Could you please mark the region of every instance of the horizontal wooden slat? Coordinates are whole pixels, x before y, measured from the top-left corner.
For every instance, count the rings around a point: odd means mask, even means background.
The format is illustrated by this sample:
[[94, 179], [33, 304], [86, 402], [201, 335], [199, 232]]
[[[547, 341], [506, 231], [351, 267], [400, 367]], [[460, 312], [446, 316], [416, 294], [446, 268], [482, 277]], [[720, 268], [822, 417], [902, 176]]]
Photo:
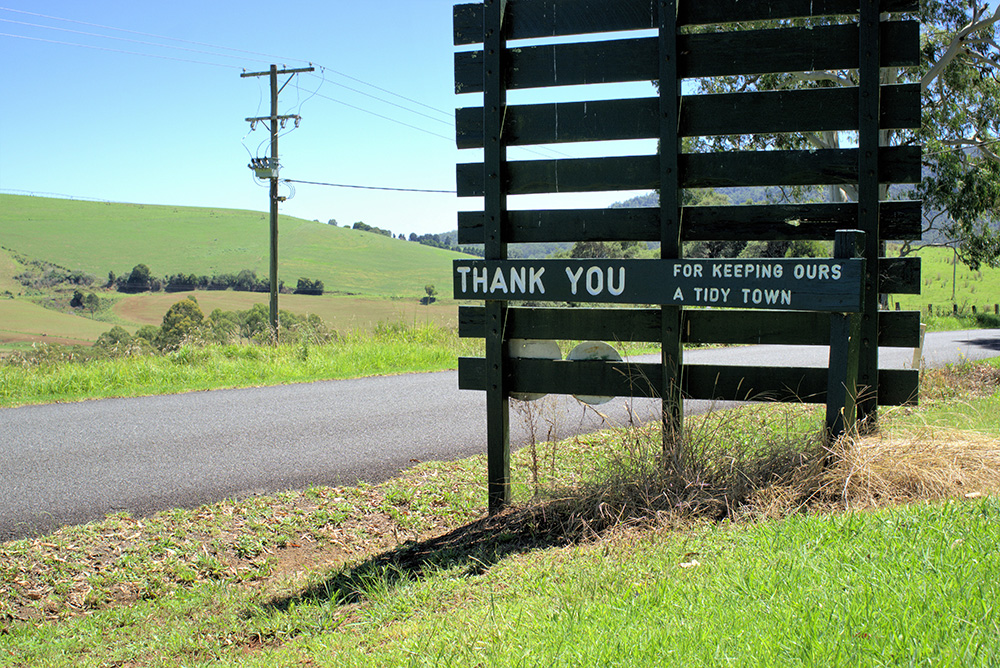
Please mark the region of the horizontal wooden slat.
[[[857, 149], [811, 150], [681, 154], [679, 158], [682, 188], [716, 188], [750, 186], [807, 185], [836, 185], [857, 183]], [[653, 155], [638, 156], [508, 162], [507, 193], [511, 195], [569, 192], [584, 192], [657, 189], [659, 176], [658, 156]], [[880, 151], [879, 175], [883, 183], [914, 183], [920, 180], [920, 147], [889, 147]], [[483, 167], [481, 163], [462, 163], [456, 169], [458, 197], [483, 196]]]
[[861, 310], [864, 263], [862, 259], [798, 258], [710, 259], [596, 259], [454, 260], [453, 292], [455, 299], [484, 299], [505, 301], [546, 300], [561, 302], [731, 307], [776, 310], [802, 310], [857, 313]]
[[[658, 2], [654, 0], [509, 0], [507, 18], [509, 39], [527, 39], [618, 31], [653, 29], [658, 27]], [[771, 0], [767, 2], [749, 2], [745, 0], [712, 0], [680, 3], [677, 20], [679, 26], [857, 14], [859, 10], [859, 0]], [[483, 38], [483, 3], [455, 5], [454, 10], [454, 43], [459, 46], [481, 43]], [[918, 11], [917, 0], [882, 0], [879, 11], [897, 13]]]
[[[853, 25], [833, 25], [819, 27], [682, 35], [678, 35], [678, 74], [683, 78], [689, 78], [857, 68], [859, 60], [858, 28]], [[659, 75], [657, 59], [658, 41], [655, 37], [525, 47], [510, 50], [507, 84], [509, 89], [642, 81], [654, 81]], [[919, 64], [919, 24], [913, 21], [881, 23], [882, 40], [881, 63], [882, 67], [904, 67]], [[455, 53], [455, 89], [458, 94], [483, 92], [483, 59], [481, 51]]]
[[[629, 397], [657, 397], [662, 378], [662, 367], [658, 364], [637, 364], [621, 362], [587, 361], [554, 361], [531, 359], [510, 359], [508, 371], [510, 392], [518, 392]], [[726, 401], [778, 401], [810, 403], [826, 402], [827, 369], [806, 367], [727, 367], [711, 365], [684, 365], [682, 389], [687, 398]], [[901, 405], [916, 402], [918, 373], [914, 370], [879, 370], [879, 405]], [[478, 358], [459, 358], [459, 388], [469, 390], [482, 390], [485, 386], [485, 360]]]
[[879, 311], [879, 345], [883, 347], [916, 348], [920, 346], [920, 329], [921, 313], [917, 311]]
[[[682, 211], [682, 233], [684, 240], [697, 241], [745, 240], [795, 240], [799, 239], [832, 240], [837, 229], [853, 229], [857, 227], [858, 216], [857, 203], [835, 204], [820, 204], [778, 205], [750, 205], [719, 207], [685, 207]], [[882, 201], [880, 205], [880, 231], [882, 239], [895, 240], [914, 240], [922, 238], [921, 201]]]
[[881, 258], [879, 266], [879, 292], [894, 294], [921, 294], [921, 257], [915, 257], [889, 258]]
[[[686, 96], [682, 97], [679, 133], [683, 136], [728, 135], [856, 130], [858, 122], [858, 87]], [[508, 146], [573, 142], [654, 138], [659, 134], [657, 97], [633, 99], [509, 106], [505, 115], [504, 139]], [[881, 90], [881, 125], [883, 129], [920, 128], [920, 92], [918, 84], [883, 86]], [[456, 110], [457, 144], [460, 149], [483, 148], [483, 110], [479, 106]]]
[[[662, 342], [659, 309], [639, 308], [549, 308], [513, 307], [508, 309], [505, 333], [508, 338], [552, 340], [599, 340], [614, 344], [622, 342]], [[816, 312], [723, 310], [688, 309], [683, 312], [682, 339], [687, 344], [829, 345], [830, 314]], [[920, 313], [915, 311], [881, 311], [879, 315], [879, 347], [916, 348], [919, 344]], [[459, 336], [469, 338], [483, 338], [485, 334], [485, 312], [483, 307], [463, 306], [459, 308]]]
[[[682, 212], [682, 240], [687, 241], [750, 240], [832, 240], [837, 229], [853, 229], [857, 227], [857, 204], [742, 205], [719, 207], [683, 207]], [[655, 208], [616, 208], [611, 209], [539, 210], [510, 210], [503, 234], [508, 243], [533, 243], [595, 241], [658, 241], [660, 233], [659, 209]], [[917, 201], [887, 201], [880, 203], [881, 235], [886, 240], [915, 240], [921, 237], [921, 203]], [[458, 213], [458, 244], [484, 244], [483, 212], [464, 211]]]
[[879, 389], [878, 404], [885, 406], [917, 405], [919, 397], [919, 369], [880, 369], [878, 373], [878, 385]]

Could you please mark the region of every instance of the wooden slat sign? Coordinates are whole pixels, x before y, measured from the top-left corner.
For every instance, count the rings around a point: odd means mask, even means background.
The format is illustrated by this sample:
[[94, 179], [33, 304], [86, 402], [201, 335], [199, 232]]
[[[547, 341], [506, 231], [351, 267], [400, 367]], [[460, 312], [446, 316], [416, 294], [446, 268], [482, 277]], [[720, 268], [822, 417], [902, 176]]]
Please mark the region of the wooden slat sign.
[[[918, 0], [484, 0], [454, 7], [454, 36], [455, 52], [455, 92], [470, 97], [456, 112], [456, 146], [475, 152], [455, 166], [458, 197], [482, 199], [482, 209], [459, 213], [459, 243], [483, 245], [484, 258], [454, 262], [454, 298], [484, 303], [463, 309], [460, 335], [484, 338], [484, 357], [459, 360], [460, 387], [485, 391], [490, 510], [500, 509], [510, 498], [510, 396], [551, 393], [591, 396], [652, 396], [661, 399], [664, 447], [672, 447], [683, 430], [684, 398], [826, 401], [828, 434], [833, 437], [857, 426], [875, 424], [878, 406], [914, 402], [919, 376], [917, 369], [879, 370], [879, 346], [911, 346], [918, 337], [919, 315], [879, 312], [879, 293], [917, 293], [921, 284], [918, 262], [880, 257], [884, 242], [921, 238], [921, 202], [881, 200], [882, 186], [921, 181], [922, 149], [883, 132], [920, 128], [920, 90], [914, 69], [921, 62]], [[828, 368], [701, 367], [684, 362], [684, 343], [829, 345]], [[659, 363], [641, 367], [605, 360], [519, 359], [512, 339], [657, 342], [661, 351]], [[856, 192], [858, 201], [685, 205], [684, 189], [794, 186]], [[755, 242], [833, 240], [832, 258], [685, 258], [685, 242]], [[658, 242], [656, 259], [510, 259], [509, 243]], [[581, 193], [656, 190], [659, 196], [656, 208], [587, 208], [582, 199], [568, 208], [508, 207], [511, 196]], [[788, 90], [766, 91], [749, 84], [730, 93], [696, 94], [689, 83], [704, 77], [758, 77], [772, 74], [789, 83]], [[707, 151], [683, 139], [734, 135], [763, 137], [769, 150]], [[508, 159], [508, 147], [585, 144], [589, 155]], [[633, 155], [601, 150], [601, 141], [656, 139], [658, 149]], [[807, 133], [853, 133], [857, 145], [817, 149], [803, 140]], [[817, 87], [798, 73], [851, 70], [850, 85]], [[606, 99], [619, 83], [656, 82], [655, 94]], [[539, 100], [508, 103], [508, 91], [545, 89]], [[516, 302], [604, 304], [606, 308], [537, 308]], [[644, 308], [609, 308], [613, 304], [648, 305]]]
[[676, 306], [701, 306], [842, 312], [860, 312], [864, 259], [753, 259], [603, 260], [454, 260], [454, 294], [456, 299], [531, 300], [600, 303], [654, 304]]

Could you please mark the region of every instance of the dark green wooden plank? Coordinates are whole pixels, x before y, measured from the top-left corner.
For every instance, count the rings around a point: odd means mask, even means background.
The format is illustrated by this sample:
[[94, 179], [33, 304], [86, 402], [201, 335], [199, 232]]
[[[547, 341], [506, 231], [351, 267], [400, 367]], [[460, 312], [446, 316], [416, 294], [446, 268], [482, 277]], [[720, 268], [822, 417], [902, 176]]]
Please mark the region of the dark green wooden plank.
[[830, 313], [804, 311], [798, 312], [787, 311], [765, 312], [715, 310], [690, 310], [686, 312], [685, 341], [690, 344], [756, 344], [779, 345], [829, 345]]
[[[833, 313], [830, 317], [830, 334], [826, 410], [826, 429], [828, 438], [835, 439], [856, 428], [856, 411], [858, 363], [860, 348], [860, 331], [861, 319], [859, 314]], [[836, 233], [834, 244], [834, 257], [843, 259], [858, 257], [863, 253], [865, 233], [858, 230], [843, 230]]]
[[[753, 311], [745, 310], [689, 309], [684, 312], [682, 331], [684, 343], [700, 344], [829, 345], [829, 313], [807, 311]], [[646, 308], [555, 308], [518, 307], [507, 310], [507, 331], [509, 338], [552, 340], [558, 339], [607, 341], [612, 344], [619, 342], [657, 342], [661, 340], [658, 310]], [[883, 347], [916, 348], [919, 344], [920, 313], [916, 311], [880, 311], [879, 316], [879, 345]], [[459, 336], [469, 338], [483, 338], [485, 334], [485, 311], [483, 307], [461, 306], [459, 310]]]
[[921, 313], [917, 311], [879, 311], [878, 318], [879, 324], [878, 337], [880, 346], [885, 347], [916, 348], [920, 346], [920, 329]]
[[879, 258], [881, 242], [880, 222], [878, 214], [879, 190], [882, 166], [880, 157], [885, 149], [880, 144], [878, 123], [880, 104], [880, 79], [879, 54], [884, 47], [880, 27], [877, 0], [861, 0], [859, 23], [859, 98], [858, 143], [859, 177], [858, 190], [859, 228], [867, 234], [864, 256], [868, 261], [864, 290], [864, 313], [861, 323], [858, 384], [863, 389], [858, 401], [858, 419], [867, 424], [867, 428], [874, 428], [877, 418], [877, 396], [880, 389], [877, 382], [878, 364], [878, 347], [875, 343], [878, 327], [879, 294], [887, 291], [885, 287], [879, 285], [882, 275], [889, 269]]
[[[755, 2], [748, 2], [744, 0], [713, 0], [709, 2], [685, 2], [680, 5], [678, 20], [681, 25], [702, 24], [720, 24], [738, 22], [772, 20], [856, 14], [859, 10], [859, 0], [775, 0]], [[919, 6], [918, 0], [881, 0], [882, 12], [901, 13], [918, 12]]]
[[878, 405], [885, 406], [917, 405], [919, 398], [919, 370], [913, 369], [880, 369], [878, 373], [879, 392], [878, 397]]
[[[741, 205], [722, 207], [685, 207], [684, 212], [684, 238], [691, 241], [752, 240], [794, 240], [801, 239], [832, 240], [837, 230], [857, 227], [857, 205], [852, 203], [838, 204], [825, 203], [797, 205]], [[895, 240], [920, 239], [922, 234], [921, 205], [920, 201], [886, 201], [880, 203], [881, 229], [883, 238]]]
[[[798, 403], [822, 403], [826, 402], [827, 369], [807, 367], [727, 367], [711, 365], [685, 365], [684, 396], [693, 399], [725, 401], [782, 401]], [[634, 364], [597, 361], [583, 362], [513, 359], [511, 363], [511, 391], [608, 396], [658, 397], [656, 389], [662, 381], [662, 370], [659, 364]], [[915, 370], [879, 370], [880, 406], [916, 404], [919, 372]], [[459, 358], [459, 388], [466, 390], [482, 390], [485, 384], [485, 361], [481, 358]]]
[[[683, 256], [681, 213], [681, 176], [679, 156], [682, 150], [681, 138], [677, 132], [680, 116], [681, 93], [680, 56], [682, 52], [677, 23], [678, 0], [670, 0], [659, 3], [658, 38], [659, 42], [658, 109], [659, 182], [661, 186], [659, 195], [660, 259], [664, 262], [678, 259]], [[663, 374], [660, 387], [664, 457], [675, 457], [679, 455], [683, 434], [683, 399], [681, 390], [683, 375], [682, 309], [679, 303], [668, 305], [661, 299], [661, 363]]]
[[905, 257], [903, 258], [879, 258], [879, 291], [884, 294], [921, 294], [921, 257]]
[[[461, 299], [567, 301], [585, 303], [653, 304], [669, 306], [695, 306], [855, 312], [860, 308], [863, 261], [852, 259], [814, 258], [792, 259], [680, 259], [662, 258], [658, 260], [555, 259], [491, 261], [487, 260], [454, 260], [454, 298]], [[679, 320], [672, 328], [679, 339]]]
[[[834, 69], [850, 69], [858, 67], [858, 31], [855, 25], [834, 25], [808, 29], [802, 28], [685, 35], [678, 36], [679, 76], [688, 78]], [[658, 43], [656, 38], [634, 38], [630, 39], [524, 47], [511, 51], [508, 87], [512, 89], [657, 80], [659, 76], [657, 57]], [[919, 58], [919, 23], [909, 22], [885, 22], [882, 26], [885, 37], [881, 63], [883, 67], [917, 66]], [[455, 53], [455, 76], [456, 94], [482, 92], [483, 80], [482, 51]]]
[[[659, 309], [619, 308], [563, 308], [513, 307], [508, 309], [507, 330], [509, 338], [551, 340], [559, 339], [580, 340], [599, 340], [611, 343], [622, 342], [659, 342], [660, 338]], [[485, 326], [485, 312], [482, 307], [460, 306], [459, 311], [459, 336], [469, 338], [480, 338], [484, 336]]]
[[[617, 31], [655, 29], [658, 24], [658, 5], [656, 0], [550, 0], [511, 0], [510, 39], [521, 39], [551, 37]], [[711, 2], [683, 2], [680, 6], [677, 19], [679, 25], [722, 23], [857, 14], [859, 7], [859, 0], [772, 0], [768, 2], [748, 2], [744, 0], [715, 0]], [[483, 38], [482, 3], [455, 5], [454, 10], [454, 45], [468, 45], [481, 43]], [[882, 12], [902, 13], [918, 11], [917, 0], [882, 0]]]
[[[858, 178], [857, 149], [832, 149], [812, 151], [771, 151], [685, 154], [681, 166], [684, 188], [714, 188], [748, 186], [797, 185], [832, 185], [856, 183]], [[920, 147], [888, 147], [879, 152], [879, 171], [883, 183], [914, 183], [920, 180]]]
[[[648, 190], [658, 188], [658, 160], [656, 156], [525, 161], [510, 163], [510, 182], [507, 189], [511, 195], [557, 192], [575, 192], [629, 190]], [[482, 196], [483, 166], [479, 163], [457, 164], [456, 174], [458, 197]]]
[[[606, 240], [641, 240], [654, 241], [659, 239], [659, 214], [657, 208], [635, 209], [617, 209], [538, 210], [518, 210], [509, 212], [507, 236], [511, 243], [551, 242], [562, 241], [568, 242]], [[483, 243], [483, 212], [463, 211], [458, 213], [458, 244], [472, 244]]]
[[[858, 172], [857, 149], [813, 150], [683, 154], [679, 156], [681, 186], [685, 188], [708, 188], [791, 185], [835, 185], [856, 183]], [[523, 161], [509, 163], [508, 193], [514, 195], [563, 192], [583, 192], [633, 190], [650, 190], [659, 188], [659, 161], [656, 155], [574, 159]], [[888, 147], [879, 152], [879, 170], [883, 183], [913, 183], [920, 180], [920, 147]], [[483, 167], [481, 163], [465, 163], [457, 165], [456, 178], [459, 197], [483, 196]]]
[[[486, 139], [484, 150], [484, 162], [486, 174], [484, 181], [485, 241], [485, 258], [498, 262], [507, 258], [507, 242], [503, 235], [507, 210], [506, 176], [507, 172], [507, 144], [502, 140], [503, 118], [507, 98], [504, 76], [510, 54], [506, 48], [505, 19], [507, 0], [484, 0], [485, 43], [484, 82], [484, 132]], [[486, 392], [488, 495], [490, 513], [497, 512], [511, 500], [509, 412], [509, 391], [505, 371], [508, 351], [505, 328], [507, 305], [499, 301], [486, 301], [485, 356], [488, 372]]]
[[[683, 207], [682, 212], [682, 237], [683, 241], [833, 239], [835, 230], [857, 227], [857, 204], [823, 204], [745, 205], [718, 207]], [[660, 216], [655, 208], [627, 209], [521, 210], [508, 212], [508, 229], [503, 233], [510, 243], [597, 241], [658, 241]], [[883, 239], [900, 240], [921, 238], [921, 203], [917, 201], [887, 201], [880, 203], [881, 229]], [[483, 244], [483, 212], [464, 211], [458, 213], [458, 244]]]
[[[839, 131], [857, 129], [858, 88], [822, 88], [802, 90], [686, 96], [682, 97], [679, 132], [682, 136]], [[510, 146], [605, 140], [637, 139], [659, 137], [658, 102], [656, 98], [632, 99], [508, 106], [503, 137]], [[882, 129], [920, 128], [920, 93], [918, 83], [882, 87]], [[482, 108], [470, 107], [456, 110], [457, 144], [459, 149], [482, 148]]]

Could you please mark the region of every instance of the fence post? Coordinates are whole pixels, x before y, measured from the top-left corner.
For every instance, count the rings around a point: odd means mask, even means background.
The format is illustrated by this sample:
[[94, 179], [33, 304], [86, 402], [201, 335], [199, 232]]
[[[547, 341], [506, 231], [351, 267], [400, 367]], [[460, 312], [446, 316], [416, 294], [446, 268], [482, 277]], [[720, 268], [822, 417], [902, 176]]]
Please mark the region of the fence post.
[[[660, 121], [659, 135], [660, 187], [660, 259], [676, 259], [682, 257], [681, 228], [681, 190], [679, 156], [681, 152], [681, 139], [678, 132], [681, 89], [681, 80], [678, 75], [677, 0], [663, 0], [659, 3], [659, 99]], [[679, 306], [663, 305], [661, 309], [661, 365], [664, 373], [661, 389], [664, 456], [676, 462], [681, 453], [679, 446], [683, 431], [682, 376], [683, 372], [682, 311]]]
[[[855, 428], [857, 419], [857, 392], [861, 331], [861, 313], [831, 313], [831, 321], [827, 392], [826, 428], [828, 437], [831, 442], [846, 432]], [[834, 258], [847, 259], [862, 256], [865, 246], [865, 232], [858, 230], [839, 230], [835, 232]]]
[[[506, 177], [507, 165], [506, 145], [502, 135], [503, 119], [506, 109], [506, 44], [504, 20], [508, 0], [487, 0], [484, 4], [484, 142], [484, 208], [486, 228], [484, 251], [486, 260], [503, 260], [507, 258], [505, 232], [507, 213]], [[507, 371], [506, 303], [486, 299], [487, 323], [485, 341], [485, 353], [488, 379], [486, 393], [487, 431], [488, 505], [491, 514], [501, 511], [511, 501], [509, 417], [509, 399]]]

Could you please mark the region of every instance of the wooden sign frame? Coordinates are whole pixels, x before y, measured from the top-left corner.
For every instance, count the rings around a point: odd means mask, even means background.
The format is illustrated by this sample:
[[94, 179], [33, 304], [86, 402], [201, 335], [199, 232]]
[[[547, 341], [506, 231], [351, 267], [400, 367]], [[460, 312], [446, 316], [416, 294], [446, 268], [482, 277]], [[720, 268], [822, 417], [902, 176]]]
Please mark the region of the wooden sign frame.
[[[483, 305], [460, 308], [460, 335], [485, 337], [486, 358], [459, 360], [460, 387], [487, 391], [489, 507], [496, 511], [510, 499], [509, 397], [512, 392], [658, 397], [662, 400], [665, 447], [682, 431], [683, 398], [762, 399], [827, 403], [827, 427], [833, 435], [877, 419], [877, 407], [916, 401], [917, 370], [879, 370], [878, 346], [916, 347], [919, 336], [919, 313], [878, 311], [879, 293], [920, 293], [919, 259], [880, 258], [883, 240], [919, 239], [921, 202], [880, 201], [880, 185], [920, 181], [920, 147], [879, 145], [880, 131], [920, 126], [920, 91], [915, 84], [880, 85], [879, 68], [916, 66], [919, 60], [919, 26], [915, 20], [880, 20], [880, 15], [917, 12], [917, 0], [720, 0], [710, 3], [680, 0], [487, 0], [454, 8], [456, 93], [482, 93], [483, 104], [456, 110], [458, 147], [483, 150], [483, 161], [457, 165], [458, 196], [483, 198], [483, 210], [459, 213], [459, 244], [484, 243], [484, 260], [455, 262], [455, 298], [483, 299]], [[808, 265], [849, 268], [843, 278], [800, 299], [781, 298], [766, 311], [753, 303], [699, 304], [663, 288], [720, 291], [793, 290], [788, 286], [748, 286], [745, 276], [719, 276], [715, 285], [684, 282], [684, 271], [714, 271], [712, 262], [682, 258], [685, 240], [835, 240], [835, 257]], [[683, 364], [683, 345], [693, 343], [772, 343], [831, 346], [828, 369], [719, 367]], [[859, 202], [707, 207], [680, 205], [683, 188], [849, 184], [858, 188]], [[660, 364], [511, 359], [508, 341], [520, 338], [658, 342], [662, 351]], [[809, 71], [848, 68], [858, 72], [859, 86], [712, 95], [683, 95], [684, 78]], [[683, 137], [761, 133], [857, 131], [858, 148], [714, 153], [682, 153]], [[660, 260], [514, 262], [506, 254], [510, 242], [659, 241]], [[660, 205], [652, 209], [508, 210], [508, 197], [525, 194], [659, 189]], [[507, 105], [507, 90], [657, 80], [657, 96], [648, 98], [521, 105]], [[657, 155], [508, 161], [507, 147], [617, 139], [658, 139]], [[530, 288], [562, 275], [562, 286], [546, 283], [545, 301], [606, 302], [641, 305], [633, 308], [527, 308], [509, 302], [532, 297]], [[852, 19], [827, 25], [730, 31], [711, 29], [712, 24], [832, 16]], [[593, 33], [646, 31], [639, 36], [593, 41]], [[773, 266], [805, 266], [806, 259], [759, 262]], [[521, 43], [544, 37], [561, 37], [559, 43]], [[641, 286], [627, 296], [624, 284]]]

